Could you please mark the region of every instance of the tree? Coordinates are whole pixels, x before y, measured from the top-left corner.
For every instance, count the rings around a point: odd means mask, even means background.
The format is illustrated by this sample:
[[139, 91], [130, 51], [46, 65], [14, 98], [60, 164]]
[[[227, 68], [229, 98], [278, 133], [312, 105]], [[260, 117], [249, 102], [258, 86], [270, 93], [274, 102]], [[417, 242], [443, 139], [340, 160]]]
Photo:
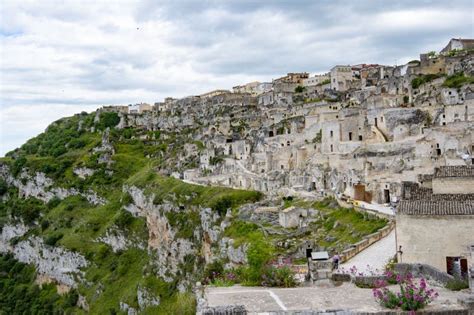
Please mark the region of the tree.
[[299, 85], [295, 88], [295, 93], [301, 93], [305, 91], [307, 89], [303, 86]]

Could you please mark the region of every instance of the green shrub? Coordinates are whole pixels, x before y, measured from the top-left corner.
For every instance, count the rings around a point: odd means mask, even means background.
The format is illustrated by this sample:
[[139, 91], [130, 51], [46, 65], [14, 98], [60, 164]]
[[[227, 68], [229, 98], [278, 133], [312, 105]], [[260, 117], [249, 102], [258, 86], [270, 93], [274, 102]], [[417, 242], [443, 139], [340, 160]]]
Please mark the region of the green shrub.
[[465, 76], [463, 72], [460, 72], [447, 77], [444, 83], [443, 84], [444, 87], [453, 88], [459, 88], [466, 84], [470, 84], [474, 83], [474, 77], [469, 76]]
[[411, 81], [412, 88], [415, 89], [419, 88], [421, 85], [432, 81], [444, 75], [445, 74], [425, 74], [427, 75], [422, 75], [415, 78]]
[[6, 180], [0, 179], [0, 196], [3, 196], [8, 190], [8, 186], [6, 182], [4, 181]]
[[458, 291], [469, 288], [469, 284], [467, 280], [467, 279], [456, 278], [452, 280], [449, 280], [445, 286], [448, 289], [454, 291]]
[[56, 232], [47, 237], [44, 241], [45, 244], [50, 246], [54, 246], [59, 240], [63, 238], [64, 235], [62, 233]]
[[214, 281], [219, 275], [223, 274], [224, 270], [224, 265], [222, 261], [220, 260], [216, 260], [211, 263], [207, 264], [204, 270], [204, 276], [203, 274], [204, 282], [205, 283], [209, 283]]
[[307, 89], [303, 86], [299, 85], [295, 88], [295, 93], [301, 93], [305, 91]]
[[116, 112], [104, 112], [100, 114], [99, 118], [98, 129], [104, 130], [104, 129], [108, 128], [112, 128], [116, 126], [120, 121], [120, 118]]
[[131, 225], [134, 220], [134, 219], [133, 215], [129, 212], [125, 210], [121, 210], [119, 215], [116, 218], [114, 222], [119, 228], [125, 228]]
[[52, 209], [59, 205], [61, 203], [61, 199], [58, 198], [58, 197], [54, 197], [48, 201], [47, 206], [50, 209]]
[[0, 255], [0, 288], [0, 314], [68, 314], [77, 313], [76, 303], [78, 296], [76, 291], [74, 290], [63, 296], [58, 295], [55, 284], [43, 285], [41, 289], [35, 283], [36, 274], [33, 267], [19, 262], [10, 254]]
[[298, 284], [295, 279], [295, 273], [287, 266], [279, 267], [267, 266], [264, 270], [262, 277], [262, 286], [275, 287], [286, 287], [284, 288], [294, 287]]
[[226, 214], [227, 210], [232, 207], [233, 203], [231, 198], [227, 196], [225, 196], [220, 199], [216, 201], [212, 207], [213, 210], [217, 212], [222, 216]]
[[224, 157], [222, 156], [214, 156], [212, 157], [211, 157], [209, 161], [210, 165], [216, 165], [222, 163], [224, 161]]
[[50, 225], [50, 222], [47, 220], [42, 220], [41, 223], [41, 230], [43, 231], [47, 229]]
[[75, 138], [70, 141], [68, 145], [68, 148], [74, 149], [78, 149], [83, 148], [86, 144], [86, 142], [84, 140]]
[[318, 84], [316, 85], [320, 86], [324, 85], [329, 84], [331, 83], [330, 79], [325, 79], [327, 80], [324, 80]]
[[24, 156], [21, 156], [14, 160], [14, 162], [11, 171], [14, 176], [17, 176], [21, 171], [24, 165], [26, 164], [27, 160]]

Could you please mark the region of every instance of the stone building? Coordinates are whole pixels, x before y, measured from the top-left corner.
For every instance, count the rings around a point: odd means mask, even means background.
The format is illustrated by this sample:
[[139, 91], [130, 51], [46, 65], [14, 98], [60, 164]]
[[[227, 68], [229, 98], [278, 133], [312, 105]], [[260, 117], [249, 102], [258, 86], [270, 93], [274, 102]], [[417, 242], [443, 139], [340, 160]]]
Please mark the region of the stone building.
[[474, 39], [460, 39], [452, 38], [449, 42], [446, 47], [444, 47], [441, 51], [441, 53], [447, 53], [452, 50], [472, 49], [474, 49]]
[[153, 107], [152, 106], [152, 105], [144, 103], [140, 103], [140, 104], [129, 105], [128, 109], [128, 113], [133, 114], [140, 114], [146, 111], [151, 111]]
[[437, 168], [432, 176], [424, 176], [425, 181], [432, 181], [431, 186], [425, 182], [421, 186], [415, 183], [406, 182], [403, 184], [402, 199], [398, 205], [396, 217], [396, 228], [398, 256], [399, 262], [428, 264], [440, 270], [459, 277], [467, 277], [469, 268], [473, 263], [473, 257], [471, 257], [471, 250], [474, 246], [474, 166], [450, 166]]
[[303, 86], [307, 87], [311, 86], [315, 86], [320, 85], [326, 81], [329, 80], [329, 75], [328, 73], [326, 74], [316, 75], [312, 77], [308, 77], [307, 79], [303, 79]]
[[330, 73], [331, 85], [331, 89], [337, 91], [345, 91], [348, 89], [349, 83], [352, 79], [353, 74], [352, 73], [352, 69], [350, 65], [345, 66], [341, 65], [337, 65], [331, 69]]

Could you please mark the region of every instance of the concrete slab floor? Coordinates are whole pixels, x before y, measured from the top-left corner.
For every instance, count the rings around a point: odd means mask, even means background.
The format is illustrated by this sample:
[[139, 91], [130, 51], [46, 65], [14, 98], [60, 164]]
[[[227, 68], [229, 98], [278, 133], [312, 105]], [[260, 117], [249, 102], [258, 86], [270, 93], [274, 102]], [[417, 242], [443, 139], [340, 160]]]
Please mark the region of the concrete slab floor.
[[[249, 312], [254, 314], [258, 313], [274, 311], [309, 310], [346, 310], [372, 312], [376, 311], [385, 310], [374, 300], [371, 289], [362, 289], [357, 287], [351, 283], [344, 283], [338, 286], [334, 286], [285, 288], [243, 287], [238, 285], [231, 287], [205, 287], [205, 297], [210, 307], [214, 306], [231, 305], [244, 305]], [[463, 307], [457, 302], [458, 298], [469, 295], [468, 293], [460, 292], [453, 292], [441, 287], [434, 287], [439, 294], [438, 298], [426, 308], [429, 309], [458, 309]], [[393, 286], [394, 291], [397, 286]]]

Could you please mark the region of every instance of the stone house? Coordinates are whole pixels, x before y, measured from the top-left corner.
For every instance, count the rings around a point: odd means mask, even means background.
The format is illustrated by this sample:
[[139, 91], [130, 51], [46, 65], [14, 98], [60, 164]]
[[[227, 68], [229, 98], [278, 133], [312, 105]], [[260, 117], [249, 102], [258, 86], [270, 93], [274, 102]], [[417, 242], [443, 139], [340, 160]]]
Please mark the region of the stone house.
[[128, 113], [131, 114], [140, 114], [146, 111], [151, 111], [153, 108], [150, 104], [142, 103], [138, 104], [130, 105], [128, 107]]
[[302, 85], [303, 84], [303, 80], [308, 78], [309, 77], [309, 73], [304, 72], [302, 73], [287, 73], [287, 75], [274, 80], [273, 79], [273, 83], [290, 83], [298, 85]]
[[209, 98], [223, 94], [230, 93], [232, 93], [228, 90], [212, 90], [214, 91], [207, 92], [200, 95], [198, 95], [202, 98]]
[[447, 53], [452, 50], [474, 49], [474, 39], [460, 39], [452, 38], [448, 43], [440, 52], [441, 53]]
[[267, 106], [273, 104], [275, 98], [274, 96], [274, 92], [271, 90], [261, 93], [258, 97], [258, 105]]
[[260, 82], [256, 81], [241, 85], [232, 87], [234, 93], [248, 93], [252, 95], [258, 95], [258, 91], [257, 89], [260, 84]]
[[474, 245], [474, 166], [463, 165], [436, 168], [432, 178], [432, 189], [420, 186], [419, 184], [404, 182], [402, 192], [402, 199], [397, 207], [396, 220], [396, 227], [398, 258], [399, 262], [408, 263], [418, 263], [427, 264], [455, 276], [467, 277], [469, 268], [473, 263], [470, 252]]
[[337, 65], [330, 70], [331, 88], [332, 90], [339, 91], [346, 91], [348, 88], [349, 83], [348, 82], [352, 81], [352, 69], [350, 65], [345, 66], [341, 65]]
[[299, 208], [292, 206], [290, 207], [285, 209], [279, 212], [279, 223], [282, 227], [289, 228], [301, 227], [302, 224], [304, 220], [308, 215], [308, 211], [307, 209]]
[[325, 81], [329, 80], [329, 73], [326, 74], [318, 75], [304, 79], [303, 80], [302, 85], [306, 87], [315, 86], [322, 84]]
[[443, 88], [441, 91], [441, 93], [442, 103], [446, 105], [454, 105], [459, 103], [460, 101], [460, 97], [458, 92], [457, 89], [451, 88]]
[[271, 82], [262, 82], [261, 84], [260, 82], [256, 88], [255, 87], [256, 95], [260, 95], [261, 94], [272, 90], [273, 86]]

